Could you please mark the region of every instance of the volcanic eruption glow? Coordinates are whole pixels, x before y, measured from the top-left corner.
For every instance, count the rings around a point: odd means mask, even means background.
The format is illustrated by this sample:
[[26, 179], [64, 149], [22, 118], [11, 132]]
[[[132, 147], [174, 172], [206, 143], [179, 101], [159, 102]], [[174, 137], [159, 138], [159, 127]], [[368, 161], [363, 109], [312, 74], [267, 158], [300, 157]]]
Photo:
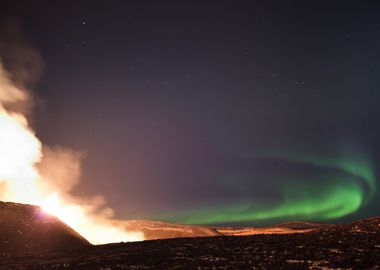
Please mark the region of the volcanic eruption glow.
[[0, 200], [39, 205], [44, 211], [57, 217], [90, 241], [95, 244], [125, 241], [134, 241], [143, 240], [143, 234], [139, 232], [128, 232], [112, 218], [113, 213], [111, 209], [104, 207], [104, 200], [100, 197], [85, 199], [75, 197], [70, 194], [71, 189], [77, 184], [80, 174], [80, 157], [74, 151], [61, 148], [51, 148], [42, 145], [29, 125], [25, 114], [21, 112], [18, 105], [30, 102], [30, 96], [27, 91], [12, 82], [9, 75], [0, 63]]

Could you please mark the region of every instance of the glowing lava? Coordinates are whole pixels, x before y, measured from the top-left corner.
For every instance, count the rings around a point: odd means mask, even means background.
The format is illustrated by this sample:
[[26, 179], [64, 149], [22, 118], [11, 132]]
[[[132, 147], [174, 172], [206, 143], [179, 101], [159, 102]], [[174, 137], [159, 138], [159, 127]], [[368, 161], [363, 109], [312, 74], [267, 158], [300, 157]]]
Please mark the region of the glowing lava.
[[79, 160], [71, 151], [60, 148], [50, 149], [42, 145], [29, 125], [26, 116], [18, 109], [20, 104], [31, 102], [27, 92], [15, 86], [0, 63], [0, 200], [39, 205], [46, 212], [56, 216], [90, 241], [95, 244], [115, 242], [143, 240], [143, 234], [139, 232], [129, 232], [116, 221], [112, 219], [112, 210], [104, 206], [104, 199], [98, 197], [87, 199], [76, 198], [70, 195], [70, 191], [78, 181], [79, 175]]

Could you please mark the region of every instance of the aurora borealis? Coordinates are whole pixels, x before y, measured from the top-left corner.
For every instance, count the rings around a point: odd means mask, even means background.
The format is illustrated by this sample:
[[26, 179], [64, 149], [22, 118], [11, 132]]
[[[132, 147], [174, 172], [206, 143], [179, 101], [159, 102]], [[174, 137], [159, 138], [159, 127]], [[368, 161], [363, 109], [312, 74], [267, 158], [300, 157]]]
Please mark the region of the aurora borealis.
[[338, 223], [380, 214], [379, 178], [380, 158], [380, 90], [380, 33], [379, 4], [348, 1], [227, 1], [176, 1], [87, 1], [21, 1], [0, 2], [0, 55], [12, 80], [24, 79], [25, 71], [18, 66], [31, 64], [14, 51], [19, 47], [6, 38], [21, 39], [11, 31], [19, 29], [24, 42], [32, 46], [42, 60], [41, 74], [32, 73], [32, 83], [26, 82], [34, 99], [29, 120], [31, 128], [45, 147], [70, 148], [77, 158], [78, 179], [69, 191], [70, 195], [92, 200], [94, 194], [101, 195], [93, 200], [95, 205], [102, 201], [112, 209], [116, 219], [156, 219], [180, 223], [203, 224], [259, 225], [292, 220], [306, 220]]
[[[340, 218], [355, 212], [364, 204], [370, 201], [376, 191], [376, 181], [373, 170], [369, 161], [366, 157], [359, 153], [355, 153], [350, 156], [339, 158], [330, 158], [307, 156], [299, 157], [295, 155], [276, 155], [264, 157], [268, 159], [277, 159], [284, 163], [294, 162], [306, 166], [311, 165], [316, 167], [322, 174], [310, 183], [302, 184], [302, 181], [283, 181], [280, 186], [281, 192], [281, 200], [271, 206], [260, 205], [260, 207], [255, 207], [255, 202], [237, 204], [230, 207], [203, 210], [187, 213], [186, 215], [180, 214], [176, 217], [171, 217], [174, 221], [193, 224], [210, 224], [227, 223], [254, 222], [260, 220], [327, 220]], [[280, 177], [293, 179], [285, 173]], [[330, 170], [325, 173], [322, 171], [327, 169]], [[255, 157], [257, 160], [261, 157]]]

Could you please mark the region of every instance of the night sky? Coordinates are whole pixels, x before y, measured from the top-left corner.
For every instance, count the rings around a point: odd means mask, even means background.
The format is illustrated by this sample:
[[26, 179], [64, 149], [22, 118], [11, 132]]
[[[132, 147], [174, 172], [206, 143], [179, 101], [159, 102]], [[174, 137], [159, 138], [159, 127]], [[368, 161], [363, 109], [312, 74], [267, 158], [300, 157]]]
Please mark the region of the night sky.
[[1, 23], [18, 22], [25, 37], [39, 52], [44, 62], [43, 75], [36, 75], [37, 83], [32, 87], [37, 99], [32, 117], [38, 137], [47, 145], [60, 145], [81, 151], [84, 155], [81, 182], [73, 192], [81, 196], [103, 195], [119, 219], [142, 218], [201, 224], [265, 224], [286, 220], [312, 220], [338, 222], [380, 214], [377, 176], [380, 166], [380, 106], [380, 5], [364, 5], [363, 1], [325, 1], [10, 1], [0, 1]]

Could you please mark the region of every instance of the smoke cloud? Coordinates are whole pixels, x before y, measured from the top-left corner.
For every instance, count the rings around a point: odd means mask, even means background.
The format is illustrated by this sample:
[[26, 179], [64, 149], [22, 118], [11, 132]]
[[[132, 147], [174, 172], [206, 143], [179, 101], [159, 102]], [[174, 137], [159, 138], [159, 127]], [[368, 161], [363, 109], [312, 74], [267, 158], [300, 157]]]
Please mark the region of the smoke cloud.
[[81, 174], [81, 160], [85, 157], [83, 153], [60, 146], [48, 146], [39, 141], [29, 123], [34, 101], [33, 93], [29, 90], [38, 81], [42, 73], [44, 65], [39, 54], [22, 35], [19, 24], [11, 20], [0, 22], [0, 178], [0, 200], [40, 205], [47, 212], [56, 216], [79, 232], [91, 242], [96, 244], [113, 242], [143, 240], [143, 234], [139, 232], [127, 232], [123, 226], [117, 220], [113, 220], [113, 210], [106, 206], [106, 200], [101, 196], [96, 196], [89, 198], [79, 198], [71, 194], [75, 186], [79, 183]]

